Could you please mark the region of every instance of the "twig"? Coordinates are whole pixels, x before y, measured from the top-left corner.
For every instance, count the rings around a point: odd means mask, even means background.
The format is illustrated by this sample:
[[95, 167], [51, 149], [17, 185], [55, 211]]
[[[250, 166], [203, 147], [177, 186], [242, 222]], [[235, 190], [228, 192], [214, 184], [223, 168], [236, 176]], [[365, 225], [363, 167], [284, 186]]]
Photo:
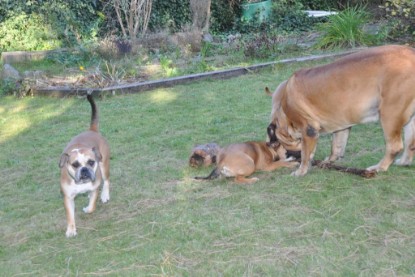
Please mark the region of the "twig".
[[338, 171], [357, 175], [366, 178], [371, 178], [376, 176], [377, 172], [364, 169], [355, 168], [351, 167], [347, 167], [336, 165], [330, 162], [327, 162], [319, 160], [313, 160], [312, 165], [320, 168], [327, 169], [333, 169]]

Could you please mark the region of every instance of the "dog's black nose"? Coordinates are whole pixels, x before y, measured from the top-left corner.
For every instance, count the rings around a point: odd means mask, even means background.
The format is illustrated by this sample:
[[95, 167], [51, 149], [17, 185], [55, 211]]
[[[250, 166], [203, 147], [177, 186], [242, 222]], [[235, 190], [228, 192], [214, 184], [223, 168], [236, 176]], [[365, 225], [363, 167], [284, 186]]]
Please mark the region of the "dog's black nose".
[[89, 179], [91, 178], [90, 173], [88, 169], [89, 168], [83, 167], [81, 170], [80, 175], [80, 179]]

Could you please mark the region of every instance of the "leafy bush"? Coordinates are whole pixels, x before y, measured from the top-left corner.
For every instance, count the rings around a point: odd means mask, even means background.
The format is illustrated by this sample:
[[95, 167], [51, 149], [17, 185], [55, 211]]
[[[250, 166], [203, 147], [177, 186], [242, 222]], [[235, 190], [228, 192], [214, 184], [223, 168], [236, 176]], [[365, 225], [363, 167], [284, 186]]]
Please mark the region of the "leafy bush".
[[[191, 13], [189, 4], [189, 0], [153, 0], [153, 4], [151, 17], [149, 27], [152, 31], [155, 31], [166, 28], [172, 32], [176, 32], [182, 30], [187, 25], [191, 25]], [[240, 6], [241, 0], [212, 0], [211, 5], [211, 17], [210, 32], [215, 33], [227, 31], [234, 28], [235, 24], [239, 18], [241, 13]]]
[[56, 33], [53, 27], [44, 20], [44, 18], [37, 14], [28, 15], [24, 13], [20, 13], [10, 17], [0, 24], [0, 51], [33, 50], [44, 50], [56, 48], [61, 45]]
[[304, 31], [308, 30], [312, 27], [314, 22], [312, 18], [307, 15], [304, 11], [304, 6], [297, 1], [281, 0], [273, 3], [271, 20], [272, 24], [281, 30], [289, 32], [296, 31]]
[[99, 6], [96, 5], [100, 1], [92, 0], [74, 0], [70, 1], [62, 0], [55, 0], [53, 1], [44, 1], [43, 4], [38, 7], [40, 14], [44, 15], [47, 21], [53, 26], [64, 46], [71, 46], [94, 39], [95, 39], [98, 33], [99, 27], [103, 19], [99, 12]]
[[53, 52], [48, 55], [46, 59], [54, 63], [60, 64], [66, 67], [78, 66], [82, 66], [84, 67], [98, 62], [98, 54], [94, 49], [83, 46], [78, 46], [80, 47], [75, 48], [70, 51], [65, 51]]
[[212, 33], [226, 32], [235, 28], [241, 16], [241, 0], [212, 0], [211, 9], [211, 27], [210, 29]]
[[362, 6], [370, 3], [375, 4], [379, 4], [384, 1], [382, 0], [315, 0], [311, 1], [307, 0], [300, 0], [302, 1], [297, 1], [303, 4], [305, 8], [310, 9], [317, 10], [321, 10], [344, 9], [345, 7], [358, 6]]
[[0, 51], [21, 50], [42, 50], [65, 46], [72, 46], [85, 41], [95, 38], [98, 33], [99, 25], [102, 21], [102, 17], [98, 16], [99, 6], [100, 1], [92, 0], [74, 0], [70, 1], [62, 0], [46, 1], [28, 0], [26, 1], [20, 0], [14, 1], [2, 1], [0, 7], [0, 40], [2, 40], [0, 47]]
[[267, 22], [260, 22], [259, 20], [255, 20], [247, 21], [241, 20], [237, 26], [238, 31], [242, 33], [261, 32], [272, 32], [275, 30], [282, 32], [291, 32], [306, 31], [311, 29], [316, 21], [318, 20], [308, 17], [304, 10], [304, 6], [297, 1], [291, 0], [282, 0], [278, 1], [274, 1], [272, 5], [272, 9], [271, 14]]
[[369, 17], [368, 13], [363, 8], [356, 6], [357, 7], [348, 8], [335, 15], [330, 16], [328, 22], [319, 24], [319, 30], [323, 33], [316, 45], [317, 48], [351, 47], [354, 47], [362, 45], [371, 45], [375, 40], [375, 36], [365, 33], [363, 30], [363, 25], [368, 21]]
[[184, 26], [191, 23], [191, 14], [189, 4], [189, 0], [153, 0], [152, 7], [152, 12], [150, 18], [149, 26], [150, 30], [154, 31], [162, 29], [168, 29], [172, 32], [176, 32], [180, 30]]
[[384, 16], [388, 19], [389, 31], [389, 35], [392, 37], [396, 37], [408, 35], [415, 35], [415, 2], [412, 0], [387, 0], [383, 6], [379, 6], [384, 10]]
[[18, 85], [16, 82], [16, 80], [10, 79], [0, 79], [0, 96], [11, 95], [17, 90], [18, 86]]

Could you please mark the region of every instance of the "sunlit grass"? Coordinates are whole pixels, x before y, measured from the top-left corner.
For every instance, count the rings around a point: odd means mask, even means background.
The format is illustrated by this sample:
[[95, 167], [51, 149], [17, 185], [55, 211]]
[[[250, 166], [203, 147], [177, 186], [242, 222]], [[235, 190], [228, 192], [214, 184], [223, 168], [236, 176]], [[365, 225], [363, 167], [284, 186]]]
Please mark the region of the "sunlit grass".
[[177, 95], [176, 94], [166, 90], [161, 89], [159, 90], [153, 94], [152, 95], [152, 100], [157, 103], [163, 102], [164, 103], [168, 103], [174, 101], [177, 97]]

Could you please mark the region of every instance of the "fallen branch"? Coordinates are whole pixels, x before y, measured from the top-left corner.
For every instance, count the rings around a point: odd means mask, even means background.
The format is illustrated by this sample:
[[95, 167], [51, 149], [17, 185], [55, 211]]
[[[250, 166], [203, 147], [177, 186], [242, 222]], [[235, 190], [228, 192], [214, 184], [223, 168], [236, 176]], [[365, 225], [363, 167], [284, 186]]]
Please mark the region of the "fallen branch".
[[330, 162], [327, 162], [319, 160], [313, 160], [312, 165], [324, 169], [333, 169], [338, 171], [352, 174], [360, 176], [366, 178], [371, 178], [376, 176], [377, 172], [364, 169], [355, 168], [351, 167], [347, 167], [336, 165]]

